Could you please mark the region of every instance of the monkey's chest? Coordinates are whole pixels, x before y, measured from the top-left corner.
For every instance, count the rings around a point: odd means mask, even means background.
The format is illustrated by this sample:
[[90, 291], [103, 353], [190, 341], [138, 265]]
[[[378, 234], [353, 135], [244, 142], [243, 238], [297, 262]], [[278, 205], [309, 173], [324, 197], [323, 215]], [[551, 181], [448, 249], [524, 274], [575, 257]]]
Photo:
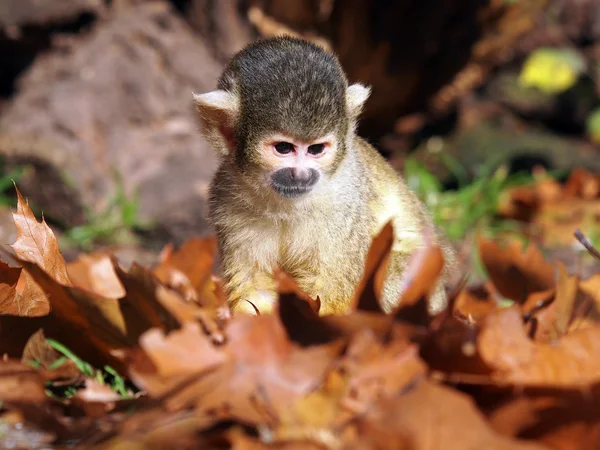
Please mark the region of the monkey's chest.
[[280, 240], [279, 247], [277, 264], [284, 270], [294, 276], [308, 276], [313, 273], [316, 274], [322, 266], [323, 258], [321, 247], [317, 239], [294, 239], [284, 235]]
[[351, 250], [356, 248], [356, 244], [346, 239], [340, 239], [336, 236], [329, 235], [315, 227], [304, 230], [298, 227], [295, 231], [282, 235], [279, 244], [277, 265], [284, 270], [297, 278], [309, 280], [324, 274], [331, 276], [334, 272], [339, 271], [345, 263], [351, 263], [358, 255], [353, 255]]

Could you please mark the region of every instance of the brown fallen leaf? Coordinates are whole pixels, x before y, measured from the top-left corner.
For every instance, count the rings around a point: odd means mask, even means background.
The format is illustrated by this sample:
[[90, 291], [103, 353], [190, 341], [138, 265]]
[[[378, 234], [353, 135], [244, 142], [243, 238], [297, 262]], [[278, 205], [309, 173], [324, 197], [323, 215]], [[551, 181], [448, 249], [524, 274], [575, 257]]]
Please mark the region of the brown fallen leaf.
[[156, 276], [152, 272], [136, 263], [132, 264], [128, 271], [124, 270], [113, 256], [112, 261], [117, 278], [125, 289], [125, 296], [119, 299], [118, 304], [120, 312], [126, 325], [128, 335], [136, 342], [141, 334], [154, 327], [162, 328], [168, 331], [178, 328], [179, 324], [171, 312], [157, 299], [157, 292], [162, 285]]
[[285, 409], [291, 400], [304, 396], [316, 388], [335, 359], [340, 353], [343, 347], [339, 342], [305, 348], [301, 348], [294, 344], [287, 338], [285, 331], [276, 315], [234, 318], [227, 326], [227, 345], [225, 349], [229, 357], [229, 362], [207, 376], [204, 384], [206, 388], [213, 387], [197, 400], [197, 406], [205, 411], [227, 405], [233, 416], [239, 419], [254, 421], [259, 417], [275, 419], [278, 411]]
[[380, 300], [383, 288], [386, 273], [388, 269], [394, 237], [393, 226], [391, 220], [382, 229], [379, 233], [372, 241], [366, 259], [365, 266], [361, 280], [357, 286], [353, 297], [350, 303], [350, 310], [371, 311], [379, 312], [382, 311]]
[[431, 238], [431, 231], [425, 233], [424, 239], [426, 246], [413, 254], [408, 264], [407, 269], [403, 277], [403, 293], [401, 298], [400, 305], [407, 306], [411, 306], [424, 297], [428, 296], [443, 269], [444, 263], [443, 253], [438, 245], [434, 244]]
[[276, 305], [281, 309], [282, 303], [286, 301], [281, 299], [282, 296], [291, 295], [305, 303], [312, 310], [318, 315], [320, 308], [320, 300], [318, 297], [314, 299], [301, 290], [294, 278], [280, 269], [276, 269], [274, 272], [274, 280], [276, 285], [276, 289], [281, 298], [279, 300]]
[[[299, 436], [293, 435], [287, 439], [283, 439], [281, 442], [273, 443], [270, 442], [270, 433], [267, 432], [267, 438], [255, 438], [242, 433], [230, 433], [229, 437], [231, 445], [231, 450], [320, 450], [332, 448], [336, 448], [335, 444], [339, 442], [330, 432], [327, 436], [309, 434], [313, 430]], [[231, 430], [235, 432], [240, 430]]]
[[[223, 364], [227, 359], [225, 354], [217, 348], [212, 343], [201, 330], [199, 324], [192, 322], [185, 322], [181, 329], [171, 332], [166, 336], [160, 329], [150, 329], [140, 337], [140, 346], [151, 365], [141, 365], [139, 361], [131, 370], [132, 379], [152, 396], [157, 397], [164, 393], [163, 385], [150, 383], [158, 377], [177, 382], [178, 377], [181, 380], [191, 375], [197, 375]], [[148, 378], [146, 372], [142, 372], [146, 367], [151, 367], [153, 378]]]
[[44, 381], [41, 375], [29, 366], [16, 361], [7, 360], [9, 361], [0, 361], [0, 400], [4, 402], [15, 403], [45, 403], [49, 400], [45, 392]]
[[161, 262], [152, 271], [164, 285], [179, 292], [185, 300], [197, 302], [202, 305], [215, 307], [223, 305], [223, 299], [215, 291], [216, 287], [212, 278], [212, 274], [217, 246], [216, 237], [196, 238], [188, 240], [177, 251], [173, 251], [169, 246], [163, 253]]
[[270, 431], [272, 442], [280, 444], [291, 441], [310, 441], [334, 448], [340, 446], [341, 438], [339, 431], [353, 415], [349, 409], [345, 408], [342, 401], [348, 388], [348, 378], [341, 369], [334, 369], [327, 374], [318, 389], [311, 392], [307, 395], [293, 401], [286, 410], [281, 411], [278, 422]]
[[[131, 369], [132, 378], [140, 385], [163, 397], [165, 404], [170, 411], [178, 411], [193, 405], [205, 418], [216, 414], [223, 419], [229, 418], [259, 423], [273, 417], [273, 411], [279, 411], [294, 398], [298, 398], [307, 394], [316, 387], [335, 357], [340, 353], [342, 347], [336, 343], [303, 349], [292, 343], [286, 335], [277, 315], [265, 315], [256, 317], [244, 316], [235, 317], [228, 322], [224, 331], [226, 343], [212, 348], [213, 343], [190, 323], [185, 323], [188, 337], [178, 339], [170, 335], [181, 336], [174, 331], [164, 340], [155, 339], [151, 344], [145, 344], [153, 354], [153, 360], [149, 360], [149, 355], [136, 355]], [[188, 362], [184, 360], [172, 361], [172, 356], [182, 352], [195, 352], [196, 356]], [[206, 365], [211, 361], [217, 361], [218, 365]], [[160, 374], [165, 371], [170, 371], [166, 377]], [[160, 354], [153, 350], [157, 344]], [[201, 357], [206, 352], [210, 357]], [[193, 327], [193, 337], [189, 337]], [[173, 370], [178, 371], [175, 378]]]
[[[21, 361], [26, 364], [34, 364], [38, 371], [45, 381], [51, 381], [55, 385], [64, 385], [75, 384], [83, 380], [83, 374], [72, 360], [65, 357], [48, 344], [43, 329], [39, 329], [28, 341], [23, 351]], [[58, 360], [63, 360], [57, 367], [53, 367]]]
[[119, 371], [125, 369], [115, 351], [130, 347], [136, 344], [138, 335], [135, 329], [130, 330], [124, 316], [121, 311], [119, 300], [103, 297], [90, 291], [83, 290], [79, 288], [61, 285], [36, 265], [25, 261], [21, 261], [24, 269], [30, 273], [47, 295], [51, 304], [51, 312], [43, 326], [44, 331], [47, 336], [55, 339], [67, 346], [75, 353], [79, 355], [84, 355], [88, 362], [101, 366], [107, 364], [112, 366]]
[[378, 341], [372, 332], [366, 330], [355, 335], [349, 345], [348, 349], [339, 364], [348, 379], [346, 392], [342, 401], [345, 407], [356, 413], [361, 414], [368, 412], [374, 403], [384, 398], [391, 398], [399, 393], [408, 386], [426, 377], [427, 367], [420, 357], [418, 347], [412, 343], [402, 334], [398, 333], [384, 343]]
[[472, 289], [464, 289], [460, 291], [454, 305], [453, 312], [462, 316], [475, 323], [479, 322], [489, 314], [498, 309], [498, 306], [490, 292], [483, 286]]
[[42, 317], [47, 315], [50, 310], [50, 306], [46, 297], [43, 291], [35, 282], [29, 273], [25, 272], [20, 268], [14, 268], [9, 266], [0, 260], [0, 315], [7, 315], [25, 317]]
[[468, 396], [452, 389], [427, 381], [422, 381], [406, 392], [393, 398], [385, 399], [365, 417], [357, 420], [358, 440], [354, 444], [356, 448], [371, 449], [388, 449], [393, 442], [393, 448], [409, 448], [413, 450], [427, 449], [450, 450], [478, 449], [495, 450], [550, 450], [546, 446], [514, 439], [495, 432]]
[[410, 256], [407, 266], [402, 276], [402, 294], [398, 305], [394, 313], [395, 319], [419, 325], [427, 325], [432, 321], [429, 313], [428, 300], [444, 267], [444, 258], [441, 248], [432, 240], [432, 230], [426, 230], [423, 237], [426, 246], [419, 249]]
[[569, 246], [574, 243], [573, 231], [578, 228], [596, 222], [600, 208], [599, 190], [600, 178], [597, 174], [593, 174], [582, 168], [576, 168], [571, 173], [566, 183], [562, 184], [551, 177], [544, 176], [529, 186], [522, 186], [509, 190], [507, 194], [503, 196], [503, 201], [499, 209], [500, 214], [506, 217], [526, 222], [529, 232], [533, 232], [541, 241], [548, 245]]
[[301, 398], [295, 400], [278, 414], [279, 420], [270, 432], [272, 441], [278, 443], [289, 441], [307, 440], [320, 443], [326, 446], [338, 447], [343, 441], [342, 431], [356, 417], [369, 412], [381, 399], [393, 397], [413, 383], [426, 376], [426, 366], [419, 358], [417, 348], [402, 335], [395, 336], [387, 342], [380, 341], [373, 332], [367, 329], [354, 335], [346, 351], [316, 390]]
[[494, 429], [503, 434], [536, 441], [548, 445], [551, 449], [563, 450], [595, 448], [600, 448], [600, 410], [597, 406], [600, 392], [597, 385], [585, 393], [559, 391], [554, 393], [538, 394], [529, 393], [513, 394], [509, 393], [504, 397], [504, 401], [490, 412], [488, 416]]
[[518, 307], [514, 306], [490, 315], [485, 319], [477, 340], [477, 350], [481, 357], [494, 371], [493, 376], [500, 383], [513, 384], [519, 386], [558, 386], [574, 389], [587, 389], [591, 384], [600, 382], [600, 327], [588, 328], [573, 332], [552, 343], [540, 343], [531, 341], [527, 335]]
[[558, 201], [563, 195], [563, 186], [557, 181], [551, 177], [542, 176], [531, 185], [521, 186], [509, 189], [506, 195], [502, 196], [502, 200], [499, 206], [499, 213], [505, 217], [527, 222], [534, 221], [539, 208], [546, 204]]
[[17, 212], [12, 214], [17, 231], [17, 239], [15, 243], [11, 245], [17, 256], [21, 259], [35, 264], [41, 268], [55, 280], [65, 286], [70, 286], [71, 282], [68, 273], [65, 261], [60, 251], [57, 239], [42, 217], [42, 222], [38, 222], [33, 213], [15, 185], [18, 199], [17, 206]]
[[120, 401], [121, 397], [108, 386], [100, 383], [96, 380], [91, 378], [86, 378], [84, 388], [77, 391], [70, 400], [71, 407], [80, 409], [88, 418], [97, 419], [101, 418], [114, 409], [116, 403]]
[[116, 274], [110, 254], [105, 252], [80, 255], [75, 261], [67, 264], [67, 270], [73, 285], [91, 291], [108, 298], [120, 298], [124, 296], [125, 292], [124, 288]]
[[521, 243], [513, 240], [509, 241], [505, 247], [495, 242], [480, 237], [478, 241], [480, 257], [494, 286], [503, 296], [522, 304], [531, 293], [552, 289], [555, 285], [554, 266], [546, 261], [539, 250], [534, 244], [529, 244], [524, 252]]

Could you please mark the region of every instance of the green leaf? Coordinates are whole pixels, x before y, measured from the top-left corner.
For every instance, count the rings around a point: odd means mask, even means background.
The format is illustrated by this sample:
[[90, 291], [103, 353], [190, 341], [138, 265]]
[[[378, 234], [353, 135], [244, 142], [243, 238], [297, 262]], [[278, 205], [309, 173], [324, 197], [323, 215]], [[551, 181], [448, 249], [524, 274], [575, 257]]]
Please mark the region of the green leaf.
[[409, 187], [420, 195], [427, 196], [433, 194], [437, 194], [442, 191], [442, 187], [439, 181], [423, 164], [409, 157], [405, 162], [404, 168], [405, 178]]

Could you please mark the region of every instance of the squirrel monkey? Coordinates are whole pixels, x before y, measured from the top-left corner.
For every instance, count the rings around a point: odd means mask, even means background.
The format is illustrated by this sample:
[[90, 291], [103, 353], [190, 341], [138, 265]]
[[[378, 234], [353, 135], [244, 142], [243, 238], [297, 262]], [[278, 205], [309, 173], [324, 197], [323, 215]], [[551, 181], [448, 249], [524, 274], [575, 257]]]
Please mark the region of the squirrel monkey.
[[[395, 235], [392, 255], [383, 290], [382, 308], [389, 313], [397, 304], [401, 295], [399, 282], [410, 254], [423, 245], [421, 233], [426, 226], [432, 226], [431, 218], [416, 196], [387, 162], [372, 146], [356, 134], [357, 119], [371, 89], [358, 83], [350, 86], [336, 56], [313, 44], [293, 37], [277, 37], [254, 42], [234, 56], [219, 79], [217, 90], [193, 96], [203, 135], [220, 156], [220, 166], [211, 183], [209, 198], [209, 217], [217, 235], [225, 288], [232, 313], [270, 313], [277, 298], [273, 276], [273, 268], [280, 267], [294, 277], [300, 288], [312, 297], [321, 299], [320, 315], [345, 312], [362, 275], [366, 256], [372, 240], [389, 220], [393, 221]], [[428, 304], [430, 312], [437, 312], [447, 306], [442, 275]], [[443, 245], [446, 261], [445, 273], [454, 260], [453, 249]]]

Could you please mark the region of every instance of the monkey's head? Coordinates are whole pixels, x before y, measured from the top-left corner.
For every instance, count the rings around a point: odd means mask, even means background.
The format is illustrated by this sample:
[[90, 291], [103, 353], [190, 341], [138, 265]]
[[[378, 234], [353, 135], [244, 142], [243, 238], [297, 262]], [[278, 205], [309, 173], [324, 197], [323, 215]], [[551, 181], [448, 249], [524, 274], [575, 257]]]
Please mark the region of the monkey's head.
[[369, 88], [356, 84], [350, 86], [336, 57], [320, 47], [304, 40], [288, 37], [277, 37], [258, 41], [248, 46], [233, 57], [219, 79], [218, 90], [194, 96], [195, 104], [203, 134], [223, 158], [243, 176], [257, 184], [257, 188], [267, 188], [286, 198], [304, 197], [319, 186], [325, 186], [334, 175], [350, 149], [348, 144], [354, 136], [357, 118], [370, 92]]

